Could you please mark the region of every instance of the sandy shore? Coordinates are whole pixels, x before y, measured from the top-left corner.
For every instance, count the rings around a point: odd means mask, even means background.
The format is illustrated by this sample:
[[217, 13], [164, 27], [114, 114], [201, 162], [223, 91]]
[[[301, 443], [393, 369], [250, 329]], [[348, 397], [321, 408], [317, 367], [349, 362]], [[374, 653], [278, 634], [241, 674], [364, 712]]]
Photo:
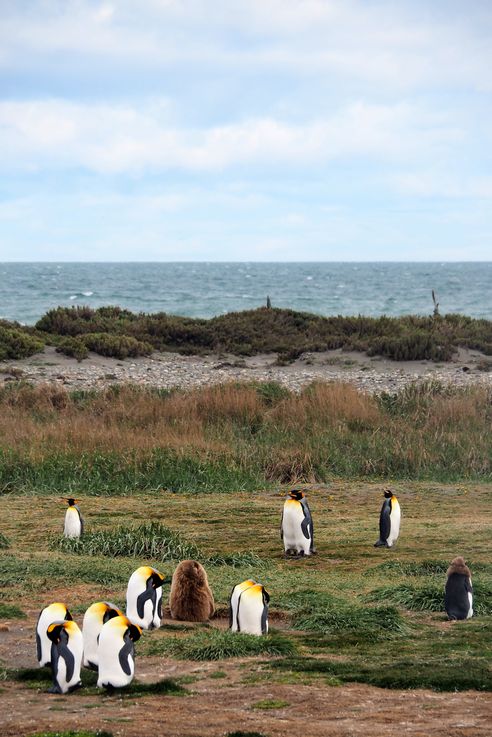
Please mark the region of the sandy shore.
[[57, 383], [70, 389], [83, 388], [101, 388], [112, 384], [129, 382], [145, 386], [189, 388], [232, 381], [276, 381], [295, 391], [316, 380], [348, 382], [368, 392], [395, 391], [413, 382], [432, 379], [460, 386], [475, 384], [492, 385], [492, 358], [483, 356], [479, 351], [460, 350], [452, 362], [437, 364], [428, 361], [396, 362], [359, 353], [337, 350], [320, 353], [306, 353], [293, 363], [285, 366], [278, 365], [276, 353], [244, 358], [227, 355], [185, 356], [173, 353], [154, 354], [151, 358], [128, 359], [124, 361], [92, 355], [81, 363], [57, 353], [53, 347], [47, 347], [44, 352], [23, 360], [0, 363], [0, 384], [20, 378], [33, 383]]

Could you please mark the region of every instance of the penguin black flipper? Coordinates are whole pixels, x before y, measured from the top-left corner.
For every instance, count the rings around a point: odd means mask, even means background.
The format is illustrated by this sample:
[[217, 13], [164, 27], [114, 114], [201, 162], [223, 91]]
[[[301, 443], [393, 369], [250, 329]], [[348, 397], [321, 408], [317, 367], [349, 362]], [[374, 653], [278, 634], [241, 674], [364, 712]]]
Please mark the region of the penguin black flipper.
[[[68, 684], [73, 677], [75, 665], [75, 661], [74, 656], [68, 647], [68, 633], [63, 629], [60, 634], [60, 640], [57, 646], [59, 654], [64, 660], [66, 665], [66, 673], [65, 677]], [[53, 663], [53, 653], [52, 655], [52, 665]]]
[[270, 597], [267, 591], [264, 588], [262, 593], [263, 605], [263, 609], [261, 619], [261, 630], [262, 634], [267, 634], [268, 607], [268, 602], [269, 604]]
[[280, 526], [280, 535], [282, 542], [284, 537], [283, 528], [283, 523], [284, 513], [282, 509], [281, 523]]
[[37, 658], [38, 662], [42, 665], [41, 660], [42, 656], [42, 652], [41, 639], [36, 629], [36, 640]]
[[155, 611], [156, 595], [156, 589], [152, 585], [151, 578], [148, 584], [146, 590], [139, 595], [137, 599], [137, 613], [140, 618], [144, 620], [144, 609], [146, 601], [150, 599], [153, 604], [153, 611]]
[[382, 506], [380, 516], [380, 537], [375, 546], [377, 547], [381, 546], [385, 546], [391, 531], [391, 521], [390, 517], [391, 511], [391, 505], [390, 500], [385, 500]]
[[129, 662], [129, 656], [134, 654], [134, 644], [129, 635], [129, 630], [127, 630], [123, 636], [124, 642], [123, 646], [119, 652], [119, 662], [121, 667], [123, 671], [126, 675], [130, 676], [132, 671]]
[[312, 520], [309, 508], [305, 499], [303, 498], [301, 501], [301, 506], [304, 514], [304, 518], [301, 524], [301, 529], [303, 534], [306, 539], [310, 539], [310, 527], [312, 527]]
[[78, 507], [76, 507], [79, 516], [81, 528], [80, 532], [81, 536], [84, 532], [85, 527], [84, 520], [82, 516]]

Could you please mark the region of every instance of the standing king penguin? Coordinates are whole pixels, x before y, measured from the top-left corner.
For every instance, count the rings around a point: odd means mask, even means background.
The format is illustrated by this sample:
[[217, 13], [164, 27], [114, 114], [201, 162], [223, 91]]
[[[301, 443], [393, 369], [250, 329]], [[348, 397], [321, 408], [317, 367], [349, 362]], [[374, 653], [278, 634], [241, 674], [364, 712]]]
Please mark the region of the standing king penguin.
[[392, 547], [398, 538], [400, 527], [401, 512], [399, 503], [396, 497], [391, 490], [385, 490], [384, 493], [385, 498], [381, 509], [379, 526], [380, 532], [379, 540], [373, 545], [376, 547]]
[[99, 672], [97, 686], [106, 688], [110, 690], [127, 686], [133, 680], [135, 665], [135, 652], [134, 643], [140, 638], [142, 631], [140, 627], [134, 624], [125, 616], [121, 615], [109, 619], [103, 626], [99, 635], [98, 658], [99, 664], [98, 668]]
[[78, 688], [82, 685], [80, 678], [80, 671], [82, 662], [83, 646], [83, 636], [78, 626], [73, 620], [52, 622], [47, 629], [47, 636], [51, 642], [51, 664], [53, 683], [50, 693], [66, 694]]
[[314, 548], [314, 530], [312, 518], [306, 497], [302, 491], [298, 490], [292, 490], [288, 494], [284, 504], [281, 523], [281, 535], [284, 545], [285, 555], [296, 555], [305, 556], [310, 555], [316, 552]]
[[246, 589], [257, 584], [253, 579], [248, 579], [235, 586], [232, 590], [230, 598], [229, 619], [229, 623], [230, 629], [234, 632], [238, 632], [238, 623], [237, 618], [239, 598], [242, 592]]
[[84, 645], [83, 666], [97, 671], [98, 663], [98, 641], [99, 635], [104, 624], [110, 619], [117, 616], [121, 616], [124, 614], [115, 605], [105, 602], [96, 602], [89, 607], [84, 614], [83, 623], [83, 641]]
[[68, 538], [80, 538], [84, 531], [84, 522], [79, 509], [76, 504], [77, 504], [78, 500], [74, 498], [61, 498], [69, 504], [65, 514], [64, 531], [64, 536]]
[[162, 615], [162, 586], [166, 578], [155, 569], [149, 566], [141, 566], [131, 576], [128, 583], [126, 601], [126, 614], [129, 619], [143, 629], [152, 629], [160, 627]]
[[65, 604], [56, 602], [49, 605], [42, 610], [39, 615], [36, 627], [36, 635], [37, 657], [40, 667], [51, 665], [51, 646], [52, 642], [47, 635], [47, 628], [54, 622], [67, 621], [71, 621], [73, 618]]
[[447, 580], [445, 588], [445, 609], [450, 620], [462, 620], [467, 619], [473, 616], [473, 591], [470, 571], [463, 558], [460, 556], [453, 559], [447, 571]]
[[239, 593], [237, 604], [237, 631], [243, 633], [255, 635], [263, 635], [268, 633], [268, 606], [270, 599], [269, 594], [261, 584], [256, 584], [247, 587]]

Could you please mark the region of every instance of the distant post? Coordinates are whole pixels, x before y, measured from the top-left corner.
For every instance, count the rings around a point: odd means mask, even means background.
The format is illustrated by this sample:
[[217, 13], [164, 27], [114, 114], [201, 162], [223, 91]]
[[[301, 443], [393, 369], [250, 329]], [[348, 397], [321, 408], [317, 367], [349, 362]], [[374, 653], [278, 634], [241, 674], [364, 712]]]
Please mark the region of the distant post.
[[269, 296], [267, 295], [266, 305], [267, 309], [271, 309], [271, 301]]
[[433, 316], [433, 317], [437, 317], [440, 315], [439, 310], [439, 303], [437, 302], [434, 290], [432, 290], [432, 297], [434, 305]]

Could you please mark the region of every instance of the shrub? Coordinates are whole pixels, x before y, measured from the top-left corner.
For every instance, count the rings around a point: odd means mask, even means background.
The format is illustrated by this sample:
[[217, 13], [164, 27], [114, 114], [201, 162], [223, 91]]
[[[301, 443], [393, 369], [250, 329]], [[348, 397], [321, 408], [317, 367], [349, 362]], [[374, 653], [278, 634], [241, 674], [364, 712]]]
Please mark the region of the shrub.
[[25, 358], [40, 352], [44, 349], [44, 342], [13, 326], [6, 327], [0, 323], [0, 360], [17, 359]]
[[83, 335], [83, 342], [87, 349], [104, 356], [122, 359], [129, 357], [147, 356], [151, 354], [153, 349], [149, 343], [137, 340], [134, 337], [113, 335], [109, 333], [91, 333]]
[[61, 339], [56, 348], [56, 351], [65, 355], [76, 358], [79, 362], [86, 358], [89, 354], [89, 351], [85, 343], [80, 338], [72, 337]]

